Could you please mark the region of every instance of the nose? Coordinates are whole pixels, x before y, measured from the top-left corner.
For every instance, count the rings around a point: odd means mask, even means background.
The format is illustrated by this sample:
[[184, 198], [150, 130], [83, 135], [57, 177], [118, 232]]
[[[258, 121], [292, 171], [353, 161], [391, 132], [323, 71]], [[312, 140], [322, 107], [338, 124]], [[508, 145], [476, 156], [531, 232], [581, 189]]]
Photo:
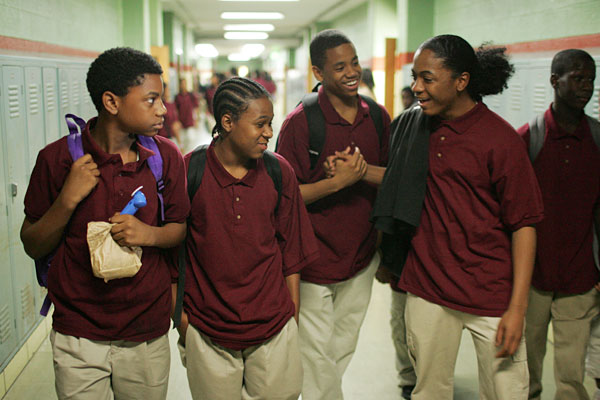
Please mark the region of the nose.
[[274, 136], [273, 129], [273, 128], [270, 124], [265, 130], [263, 136], [268, 139], [272, 138]]
[[411, 85], [411, 89], [415, 95], [422, 92], [423, 90], [421, 80], [418, 78], [414, 80]]
[[166, 115], [167, 111], [166, 107], [162, 99], [163, 98], [159, 98], [157, 113], [157, 115], [162, 117], [162, 116]]

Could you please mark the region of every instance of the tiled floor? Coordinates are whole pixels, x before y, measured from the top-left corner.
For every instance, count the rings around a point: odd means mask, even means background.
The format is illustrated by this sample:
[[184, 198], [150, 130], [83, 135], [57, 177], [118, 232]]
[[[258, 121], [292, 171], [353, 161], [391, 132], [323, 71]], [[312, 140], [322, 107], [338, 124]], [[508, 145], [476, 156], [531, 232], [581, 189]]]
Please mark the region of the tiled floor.
[[[400, 392], [396, 385], [394, 362], [394, 355], [389, 326], [391, 296], [389, 287], [374, 282], [373, 294], [367, 315], [363, 325], [356, 353], [344, 377], [343, 386], [346, 400], [385, 400], [400, 399]], [[35, 355], [20, 375], [3, 400], [52, 400], [57, 398], [54, 389], [54, 376], [52, 366], [52, 356], [49, 342], [47, 338]], [[455, 400], [473, 400], [478, 398], [477, 370], [476, 359], [473, 344], [468, 335], [464, 333], [455, 372]], [[176, 345], [177, 333], [172, 330], [170, 336], [172, 353], [168, 400], [182, 400], [191, 399], [187, 383], [187, 376], [180, 360]], [[544, 369], [544, 387], [543, 400], [553, 399], [554, 386], [552, 367], [552, 345], [549, 344]], [[184, 152], [192, 150], [196, 145], [209, 142], [210, 138], [204, 128], [190, 131], [183, 144]], [[591, 395], [594, 389], [593, 382], [587, 378], [586, 385]]]

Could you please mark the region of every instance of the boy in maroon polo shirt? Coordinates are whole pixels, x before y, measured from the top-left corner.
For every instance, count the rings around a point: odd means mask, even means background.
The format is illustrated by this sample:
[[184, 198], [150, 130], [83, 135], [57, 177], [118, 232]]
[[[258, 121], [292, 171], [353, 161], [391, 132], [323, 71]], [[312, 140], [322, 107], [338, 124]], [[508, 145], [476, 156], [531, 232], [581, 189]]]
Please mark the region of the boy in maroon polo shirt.
[[[530, 379], [529, 399], [539, 399], [542, 391], [542, 368], [546, 349], [548, 325], [552, 321], [554, 341], [554, 374], [556, 382], [555, 399], [589, 399], [588, 393], [584, 387], [584, 364], [591, 320], [599, 313], [600, 296], [594, 286], [600, 280], [600, 275], [595, 265], [592, 246], [595, 222], [597, 231], [600, 227], [600, 151], [590, 132], [590, 122], [600, 128], [599, 122], [588, 120], [583, 109], [592, 97], [596, 68], [593, 58], [584, 50], [570, 49], [557, 53], [552, 60], [550, 81], [554, 91], [554, 101], [543, 115], [542, 147], [532, 163], [543, 195], [546, 218], [537, 225], [538, 239], [537, 257], [532, 279], [526, 328], [527, 350]], [[530, 148], [532, 143], [529, 123], [517, 130]]]
[[182, 126], [181, 122], [179, 121], [179, 117], [176, 105], [172, 102], [170, 102], [170, 90], [168, 84], [165, 83], [164, 86], [162, 100], [164, 105], [166, 109], [166, 113], [164, 117], [164, 122], [162, 127], [158, 134], [164, 137], [169, 138], [175, 138], [176, 142], [180, 146], [182, 146], [181, 137], [180, 133]]
[[179, 92], [175, 98], [175, 104], [176, 104], [179, 116], [179, 119], [184, 129], [187, 129], [196, 125], [195, 114], [196, 110], [198, 106], [198, 102], [194, 94], [188, 91], [186, 79], [180, 79], [179, 84]]
[[[369, 303], [373, 279], [379, 260], [376, 250], [377, 233], [369, 219], [377, 188], [383, 176], [387, 159], [390, 117], [382, 106], [383, 132], [379, 138], [365, 101], [358, 96], [358, 89], [361, 78], [361, 70], [354, 46], [342, 32], [335, 30], [325, 30], [316, 35], [309, 46], [314, 75], [322, 83], [318, 95], [318, 103], [325, 120], [325, 142], [316, 168], [310, 168], [308, 124], [302, 104], [289, 114], [283, 124], [278, 140], [278, 150], [293, 166], [319, 243], [320, 259], [302, 271], [300, 288], [302, 305], [300, 312], [300, 342], [304, 369], [303, 400], [343, 398], [341, 387], [342, 376], [354, 353], [360, 328]], [[336, 159], [332, 178], [327, 178], [320, 164]]]
[[[185, 287], [184, 310], [180, 332], [185, 348], [182, 353], [193, 398], [217, 400], [246, 399], [298, 399], [302, 384], [302, 368], [297, 341], [297, 324], [299, 308], [299, 273], [303, 267], [318, 257], [318, 247], [292, 168], [281, 156], [270, 154], [279, 164], [281, 171], [281, 186], [280, 199], [262, 158], [272, 135], [273, 108], [268, 91], [250, 79], [236, 77], [221, 83], [215, 94], [213, 104], [216, 122], [212, 133], [218, 135], [207, 149], [205, 167], [201, 183], [193, 199], [187, 248], [190, 265]], [[192, 152], [185, 157], [189, 168]]]
[[[428, 121], [426, 132], [399, 125], [394, 137], [393, 156], [380, 192], [403, 181], [388, 181], [390, 174], [396, 173], [396, 158], [402, 155], [406, 135], [423, 141], [426, 174], [416, 176], [426, 181], [421, 210], [398, 286], [408, 292], [405, 313], [407, 342], [417, 378], [412, 400], [452, 399], [454, 369], [463, 329], [470, 330], [478, 357], [480, 399], [526, 399], [528, 383], [525, 344], [522, 338], [529, 286], [535, 251], [535, 224], [542, 219], [542, 204], [538, 186], [522, 142], [508, 123], [492, 112], [481, 101], [483, 95], [500, 94], [513, 70], [504, 53], [505, 49], [479, 48], [477, 52], [461, 37], [441, 34], [424, 42], [415, 53], [412, 87], [420, 106], [411, 108], [406, 115], [418, 114]], [[399, 198], [408, 194], [400, 191]]]
[[[160, 66], [150, 55], [128, 48], [115, 48], [102, 53], [90, 66], [87, 76], [87, 86], [99, 116], [90, 120], [82, 133], [84, 156], [73, 162], [65, 137], [47, 146], [39, 153], [25, 199], [25, 215], [21, 235], [26, 252], [36, 260], [55, 250], [48, 276], [48, 292], [55, 307], [51, 337], [58, 399], [166, 399], [170, 359], [167, 334], [170, 324], [172, 277], [163, 250], [177, 245], [185, 236], [185, 219], [189, 211], [189, 201], [186, 194], [183, 158], [173, 142], [156, 135], [162, 126], [165, 109], [160, 97], [163, 89]], [[89, 221], [109, 221], [114, 224], [111, 234], [120, 246], [142, 246], [142, 267], [134, 277], [105, 281], [93, 276], [86, 236]], [[154, 136], [163, 161], [164, 199], [164, 220], [159, 222], [157, 183], [147, 161], [153, 153], [138, 143], [137, 135]], [[131, 192], [141, 185], [148, 204], [134, 216], [117, 214], [129, 201]]]

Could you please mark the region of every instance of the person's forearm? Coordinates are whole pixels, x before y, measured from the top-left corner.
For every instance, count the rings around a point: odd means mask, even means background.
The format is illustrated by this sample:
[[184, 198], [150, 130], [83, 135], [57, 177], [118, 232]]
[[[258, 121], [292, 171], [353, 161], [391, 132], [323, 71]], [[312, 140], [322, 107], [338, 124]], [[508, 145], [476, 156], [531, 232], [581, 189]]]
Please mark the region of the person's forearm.
[[170, 248], [174, 247], [183, 241], [185, 237], [187, 227], [185, 222], [183, 223], [167, 223], [166, 225], [159, 227], [149, 227], [152, 231], [152, 235], [153, 239], [151, 244], [147, 245], [162, 248]]
[[530, 225], [519, 229], [512, 234], [512, 251], [513, 273], [513, 288], [509, 308], [510, 309], [518, 310], [525, 313], [528, 305], [528, 298], [536, 251], [536, 229]]
[[32, 259], [38, 259], [48, 254], [54, 250], [61, 240], [64, 230], [75, 208], [65, 202], [60, 195], [45, 214], [36, 222], [32, 223], [25, 217], [21, 229], [20, 236], [24, 246], [25, 251]]
[[336, 192], [341, 189], [334, 178], [330, 178], [328, 179], [323, 179], [319, 181], [313, 183], [307, 184], [303, 184], [299, 185], [300, 190], [304, 203], [307, 205], [312, 203]]
[[300, 274], [296, 273], [297, 274], [292, 274], [285, 277], [286, 283], [292, 300], [295, 306], [295, 318], [297, 322], [298, 320], [300, 305], [300, 294], [299, 290], [300, 282]]
[[365, 176], [362, 179], [367, 182], [376, 185], [380, 185], [383, 179], [386, 169], [387, 168], [368, 164]]

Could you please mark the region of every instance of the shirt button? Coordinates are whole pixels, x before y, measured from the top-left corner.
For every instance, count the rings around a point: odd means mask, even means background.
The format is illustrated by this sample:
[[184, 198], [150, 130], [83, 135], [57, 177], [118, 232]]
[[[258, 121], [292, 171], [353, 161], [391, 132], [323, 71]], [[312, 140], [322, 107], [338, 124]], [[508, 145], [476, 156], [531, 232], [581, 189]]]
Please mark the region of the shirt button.
[[236, 202], [239, 202], [240, 200], [239, 196], [238, 198], [237, 196], [235, 199]]
[[237, 215], [236, 219], [237, 218], [239, 221], [241, 219], [241, 215]]
[[566, 159], [564, 160], [567, 165], [569, 162], [569, 161], [570, 160]]
[[445, 136], [441, 136], [440, 139], [442, 141], [446, 140], [446, 137]]
[[440, 158], [442, 157], [442, 153], [437, 153], [437, 157]]
[[571, 148], [569, 147], [571, 146], [567, 144], [565, 147], [567, 149]]

